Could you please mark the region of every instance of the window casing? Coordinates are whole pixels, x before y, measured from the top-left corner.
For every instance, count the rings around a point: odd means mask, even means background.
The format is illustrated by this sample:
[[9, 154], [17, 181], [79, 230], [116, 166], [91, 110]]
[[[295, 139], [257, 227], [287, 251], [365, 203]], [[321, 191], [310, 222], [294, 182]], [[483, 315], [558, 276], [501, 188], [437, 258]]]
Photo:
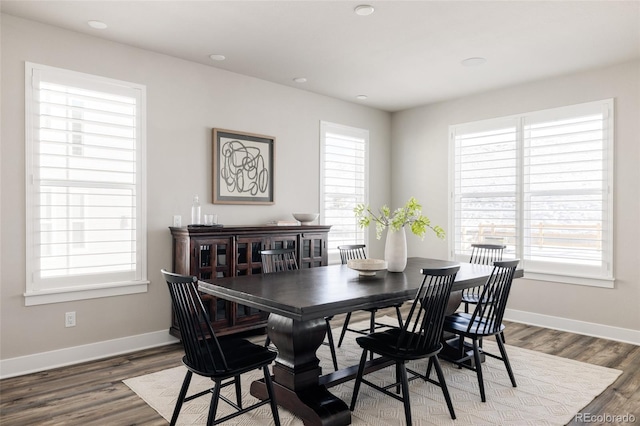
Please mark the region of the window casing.
[[506, 244], [505, 257], [520, 258], [527, 278], [606, 287], [613, 287], [613, 109], [613, 100], [606, 100], [464, 124], [451, 126], [451, 228], [454, 232], [451, 247], [452, 258], [468, 261], [472, 242]]
[[368, 130], [360, 129], [327, 122], [321, 122], [321, 135], [320, 196], [321, 220], [324, 225], [332, 225], [328, 238], [329, 263], [339, 262], [338, 246], [350, 244], [366, 244], [366, 232], [358, 226], [353, 209], [359, 203], [367, 203], [368, 197], [368, 156], [369, 134]]
[[27, 282], [25, 296], [25, 305], [32, 305], [142, 292], [147, 291], [146, 261], [145, 86], [26, 62], [25, 70], [26, 100], [26, 198]]

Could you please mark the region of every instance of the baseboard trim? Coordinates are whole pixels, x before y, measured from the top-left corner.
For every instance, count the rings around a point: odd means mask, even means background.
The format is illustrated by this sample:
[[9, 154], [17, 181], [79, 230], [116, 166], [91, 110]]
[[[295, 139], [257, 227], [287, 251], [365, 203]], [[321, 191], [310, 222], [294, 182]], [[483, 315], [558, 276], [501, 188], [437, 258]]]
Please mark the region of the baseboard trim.
[[511, 309], [506, 309], [504, 319], [509, 321], [531, 325], [595, 337], [627, 343], [636, 345], [640, 345], [640, 331], [629, 329], [570, 319]]
[[0, 379], [8, 378], [80, 363], [109, 357], [179, 342], [180, 341], [172, 336], [165, 330], [88, 344], [8, 359], [0, 360]]

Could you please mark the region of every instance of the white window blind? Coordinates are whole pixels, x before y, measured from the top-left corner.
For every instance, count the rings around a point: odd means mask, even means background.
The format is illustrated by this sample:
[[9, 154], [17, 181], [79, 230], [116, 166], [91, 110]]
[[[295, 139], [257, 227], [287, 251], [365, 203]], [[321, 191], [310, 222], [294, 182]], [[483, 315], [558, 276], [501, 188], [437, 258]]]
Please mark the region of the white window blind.
[[530, 113], [504, 118], [452, 126], [453, 166], [452, 218], [455, 235], [452, 251], [455, 258], [468, 259], [471, 243], [497, 243], [506, 245], [506, 257], [520, 257], [527, 277], [610, 287], [613, 278], [612, 263], [613, 234], [612, 228], [613, 100], [607, 100]]
[[354, 207], [359, 203], [366, 203], [367, 185], [368, 131], [326, 122], [321, 122], [321, 212], [323, 223], [332, 226], [329, 236], [329, 252], [335, 255], [340, 244], [365, 244], [365, 234], [363, 229], [359, 227], [354, 214]]
[[467, 128], [461, 126], [457, 128], [454, 137], [455, 200], [454, 204], [455, 232], [454, 236], [455, 252], [467, 258], [471, 255], [471, 243], [496, 243], [508, 245], [507, 251], [512, 253], [516, 252], [517, 180], [517, 128], [513, 119], [501, 123], [494, 123], [490, 126], [477, 125]]
[[610, 208], [609, 156], [610, 134], [609, 106], [590, 104], [567, 109], [536, 114], [524, 119], [524, 255], [529, 272], [559, 272], [570, 270], [573, 274], [586, 274], [590, 276], [609, 277], [611, 273], [611, 233], [609, 212]]
[[[103, 288], [120, 288], [143, 283], [146, 290], [146, 248], [144, 174], [144, 125], [143, 108], [145, 93], [144, 86], [33, 64], [27, 64], [27, 244], [27, 305], [31, 296], [56, 293], [72, 293], [70, 299], [93, 297], [86, 292], [83, 296], [76, 293]], [[59, 296], [32, 299], [33, 303], [68, 300]], [[110, 293], [119, 294], [140, 291], [130, 288]]]

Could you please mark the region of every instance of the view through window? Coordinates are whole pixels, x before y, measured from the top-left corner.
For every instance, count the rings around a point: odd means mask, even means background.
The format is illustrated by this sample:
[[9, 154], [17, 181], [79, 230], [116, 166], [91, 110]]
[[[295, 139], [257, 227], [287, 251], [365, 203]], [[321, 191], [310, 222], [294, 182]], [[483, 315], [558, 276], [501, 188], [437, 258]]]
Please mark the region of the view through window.
[[464, 260], [470, 253], [472, 243], [495, 243], [507, 245], [506, 256], [521, 259], [526, 273], [544, 275], [560, 275], [586, 279], [585, 284], [609, 286], [612, 278], [612, 204], [613, 100], [607, 100], [530, 113], [504, 118], [452, 126], [453, 166], [452, 220], [454, 225], [453, 255]]

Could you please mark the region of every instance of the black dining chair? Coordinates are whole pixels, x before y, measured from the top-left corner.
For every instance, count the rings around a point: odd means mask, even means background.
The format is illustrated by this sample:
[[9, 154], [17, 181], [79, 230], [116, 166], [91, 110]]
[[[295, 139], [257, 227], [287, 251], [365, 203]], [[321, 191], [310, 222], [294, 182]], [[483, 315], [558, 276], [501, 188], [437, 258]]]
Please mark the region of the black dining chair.
[[297, 270], [298, 266], [296, 259], [294, 248], [286, 248], [282, 249], [278, 249], [264, 250], [260, 251], [262, 263], [262, 274], [270, 273]]
[[[295, 248], [286, 248], [282, 249], [261, 250], [262, 266], [262, 272], [266, 274], [270, 273], [297, 270], [298, 266], [295, 255]], [[330, 325], [330, 321], [333, 317], [324, 317], [328, 342], [322, 342], [326, 345], [329, 346], [331, 354], [334, 370], [338, 371], [337, 357], [332, 333]], [[268, 335], [265, 342], [265, 346], [269, 346], [271, 342]]]
[[[379, 309], [384, 309], [394, 307], [397, 315], [399, 327], [402, 327], [403, 322], [400, 310], [401, 304], [396, 304], [377, 308], [368, 308], [364, 310], [370, 313], [370, 318], [369, 327], [366, 329], [354, 329], [349, 327], [352, 312], [347, 313], [341, 332], [338, 343], [338, 347], [340, 347], [342, 343], [347, 330], [364, 335], [371, 333], [380, 328], [386, 328], [393, 327], [391, 325], [375, 322], [376, 314]], [[366, 259], [365, 245], [360, 244], [358, 245], [342, 245], [337, 247], [340, 253], [341, 261], [342, 264], [347, 264], [349, 260], [362, 259]]]
[[[476, 371], [482, 403], [486, 401], [482, 370], [481, 354], [503, 361], [506, 368], [513, 387], [517, 386], [513, 372], [505, 348], [502, 334], [505, 328], [502, 322], [515, 271], [520, 260], [494, 262], [494, 268], [483, 288], [473, 313], [464, 313], [460, 312], [447, 316], [444, 323], [444, 331], [458, 335], [456, 346], [459, 351], [459, 356], [453, 361], [456, 365]], [[500, 356], [489, 353], [481, 346], [482, 338], [494, 335], [500, 352]], [[472, 339], [472, 354], [467, 354], [468, 349], [464, 343], [465, 338]]]
[[[184, 402], [206, 395], [211, 394], [211, 400], [208, 417], [207, 425], [215, 425], [229, 420], [266, 404], [270, 404], [274, 421], [277, 426], [280, 422], [269, 367], [276, 357], [276, 352], [262, 346], [254, 344], [244, 339], [229, 337], [218, 339], [211, 326], [210, 319], [197, 289], [197, 277], [176, 274], [162, 270], [162, 274], [168, 286], [176, 318], [180, 327], [181, 339], [185, 354], [182, 360], [187, 370], [173, 413], [170, 424], [175, 425]], [[268, 398], [243, 409], [240, 375], [256, 369], [262, 369], [268, 394]], [[213, 388], [186, 397], [187, 392], [194, 373], [201, 376], [210, 378], [214, 383]], [[235, 411], [216, 420], [216, 414], [220, 398], [235, 409]], [[221, 394], [221, 389], [231, 385], [235, 385], [236, 397], [235, 403]]]
[[[454, 410], [443, 373], [437, 356], [443, 346], [441, 342], [442, 328], [449, 297], [459, 266], [453, 266], [436, 269], [421, 269], [424, 277], [412, 303], [410, 311], [401, 328], [393, 328], [372, 333], [366, 336], [357, 337], [356, 341], [363, 350], [354, 387], [350, 410], [354, 411], [361, 383], [364, 383], [390, 397], [403, 402], [405, 414], [406, 424], [411, 426], [412, 422], [409, 389], [409, 381], [420, 378], [441, 387], [451, 418], [456, 419]], [[396, 367], [396, 383], [381, 386], [363, 378], [366, 364], [368, 351], [376, 354], [383, 358], [379, 361], [389, 360], [394, 362]], [[428, 359], [427, 375], [423, 375], [406, 367], [406, 362], [419, 359]], [[438, 380], [433, 380], [429, 376], [432, 366], [436, 369]], [[396, 394], [390, 391], [395, 386]], [[407, 372], [413, 374], [409, 379]], [[400, 386], [401, 392], [397, 394]], [[377, 358], [372, 362], [378, 362]]]
[[[472, 250], [469, 262], [475, 264], [492, 265], [497, 261], [502, 261], [503, 257], [503, 252], [506, 247], [505, 245], [489, 244], [471, 244]], [[482, 286], [479, 286], [466, 289], [462, 291], [462, 301], [466, 313], [469, 313], [469, 305], [476, 304], [477, 303], [482, 292]]]

